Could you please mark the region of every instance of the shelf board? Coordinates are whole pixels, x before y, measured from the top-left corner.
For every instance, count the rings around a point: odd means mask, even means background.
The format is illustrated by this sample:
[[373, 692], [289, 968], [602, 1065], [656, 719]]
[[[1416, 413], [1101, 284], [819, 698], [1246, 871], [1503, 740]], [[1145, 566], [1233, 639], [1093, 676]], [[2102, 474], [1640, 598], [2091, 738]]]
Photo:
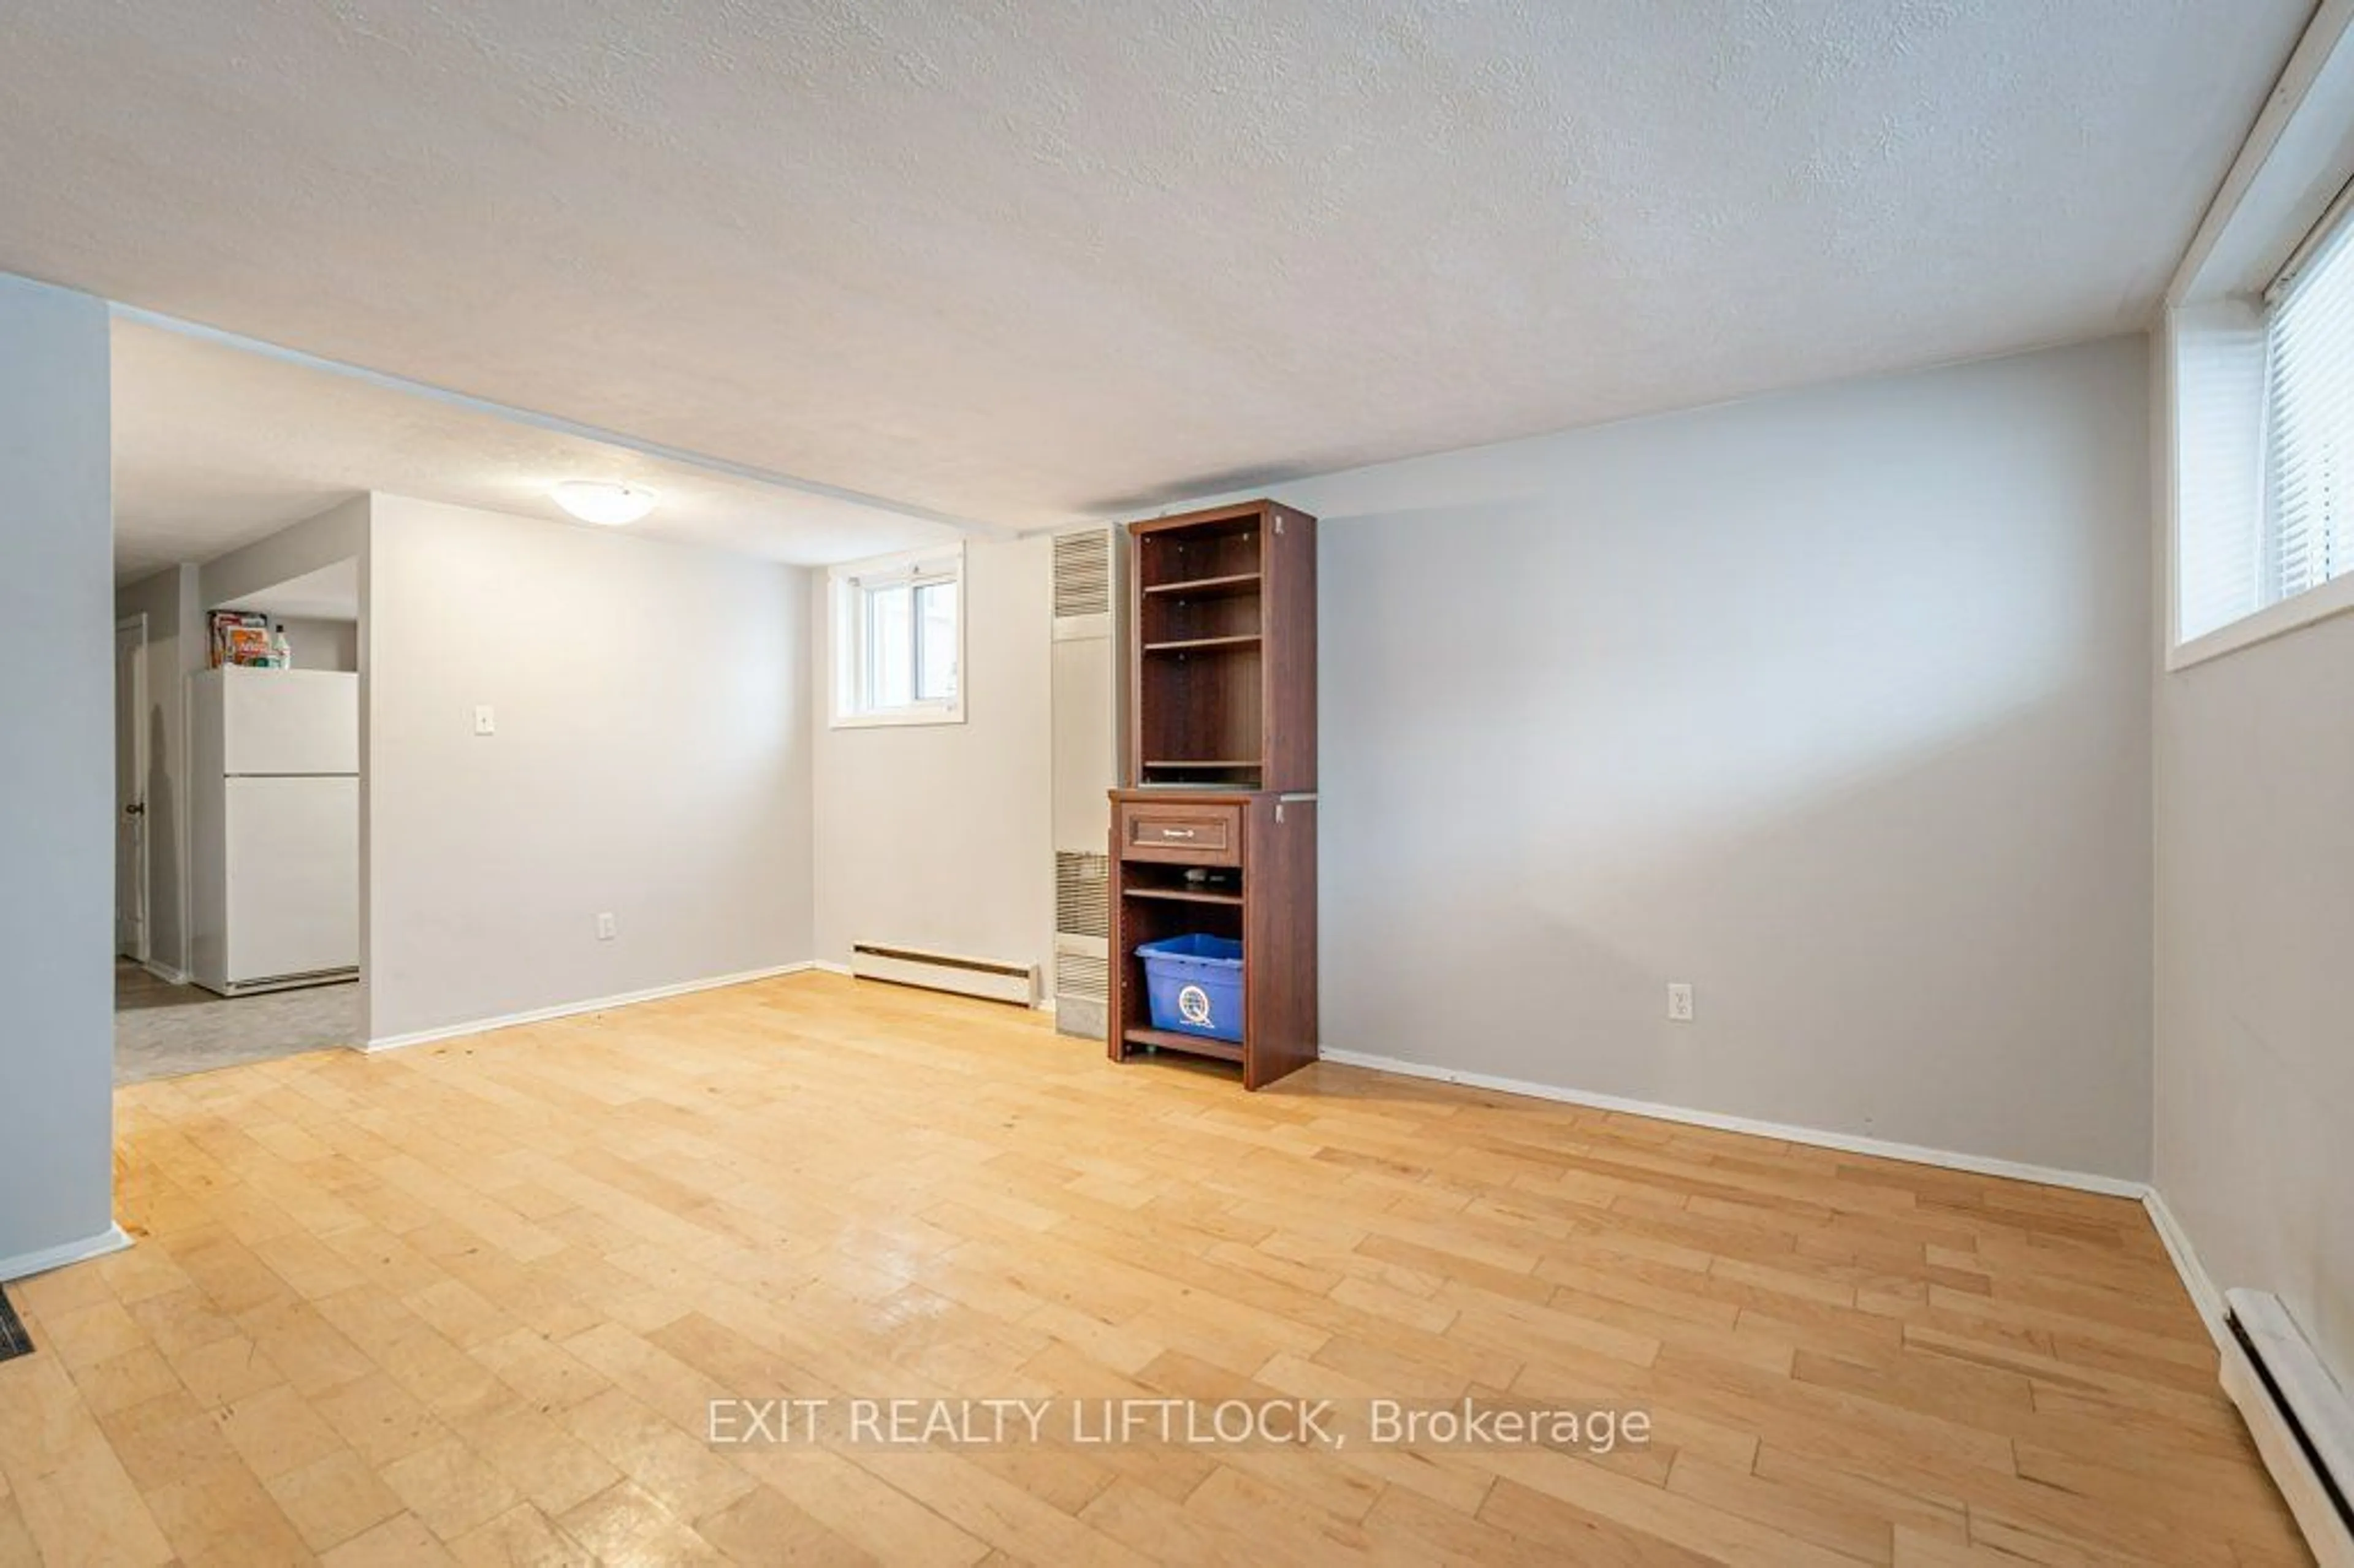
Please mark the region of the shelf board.
[[1163, 583], [1144, 585], [1142, 590], [1146, 596], [1166, 595], [1176, 597], [1205, 599], [1233, 597], [1259, 591], [1263, 580], [1261, 572], [1252, 572], [1211, 577]]
[[1193, 758], [1182, 759], [1147, 759], [1140, 765], [1144, 770], [1184, 771], [1196, 773], [1214, 772], [1227, 773], [1261, 768], [1264, 759], [1255, 758], [1226, 759]]
[[1244, 1048], [1240, 1044], [1186, 1033], [1130, 1026], [1123, 1031], [1123, 1039], [1129, 1046], [1150, 1046], [1214, 1058], [1239, 1064], [1244, 1060]]
[[1245, 902], [1242, 894], [1211, 890], [1129, 885], [1122, 888], [1123, 895], [1128, 897], [1239, 906]]
[[1262, 641], [1260, 633], [1144, 642], [1141, 649], [1148, 653], [1181, 652], [1235, 649], [1258, 646]]

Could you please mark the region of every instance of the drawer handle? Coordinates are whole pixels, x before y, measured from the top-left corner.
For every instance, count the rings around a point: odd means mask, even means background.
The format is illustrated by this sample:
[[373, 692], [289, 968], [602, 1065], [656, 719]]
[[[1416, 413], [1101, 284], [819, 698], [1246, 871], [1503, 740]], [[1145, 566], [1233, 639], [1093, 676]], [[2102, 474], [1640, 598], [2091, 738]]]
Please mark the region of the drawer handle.
[[1191, 840], [1195, 836], [1194, 830], [1189, 829], [1163, 828], [1157, 831], [1161, 838], [1173, 840], [1177, 839]]

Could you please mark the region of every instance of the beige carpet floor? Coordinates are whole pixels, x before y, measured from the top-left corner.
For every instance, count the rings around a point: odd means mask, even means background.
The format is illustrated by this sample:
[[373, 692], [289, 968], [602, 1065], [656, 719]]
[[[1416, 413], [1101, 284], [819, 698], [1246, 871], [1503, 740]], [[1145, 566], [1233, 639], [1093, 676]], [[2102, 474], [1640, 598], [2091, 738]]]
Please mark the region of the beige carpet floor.
[[357, 1039], [360, 1024], [355, 981], [239, 998], [221, 998], [195, 986], [167, 984], [127, 959], [116, 965], [116, 1084], [127, 1084], [205, 1072], [220, 1067], [350, 1044]]

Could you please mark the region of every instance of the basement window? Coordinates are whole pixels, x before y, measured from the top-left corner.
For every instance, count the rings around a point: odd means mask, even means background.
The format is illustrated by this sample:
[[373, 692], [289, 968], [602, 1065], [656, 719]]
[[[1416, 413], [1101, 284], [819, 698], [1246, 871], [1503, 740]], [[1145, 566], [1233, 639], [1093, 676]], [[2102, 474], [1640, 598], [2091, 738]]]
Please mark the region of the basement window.
[[2176, 669], [2354, 608], [2354, 191], [2338, 200], [2275, 273], [2237, 294], [2176, 311], [2171, 328], [2177, 520], [2174, 557], [2176, 635], [2169, 662]]
[[962, 606], [963, 550], [960, 545], [833, 567], [832, 575], [832, 726], [839, 727], [911, 724], [960, 723], [963, 718], [961, 683], [964, 645]]
[[2354, 569], [2354, 225], [2341, 213], [2311, 250], [2278, 280], [2266, 297], [2265, 512], [2259, 593], [2272, 603], [2309, 591]]

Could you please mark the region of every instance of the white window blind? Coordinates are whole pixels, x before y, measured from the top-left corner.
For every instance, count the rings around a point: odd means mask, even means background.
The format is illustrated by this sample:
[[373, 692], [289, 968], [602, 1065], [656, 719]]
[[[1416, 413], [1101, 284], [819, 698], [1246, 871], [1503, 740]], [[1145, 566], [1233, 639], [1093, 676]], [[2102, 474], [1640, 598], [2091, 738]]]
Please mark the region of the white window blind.
[[2341, 217], [2267, 296], [2266, 326], [2264, 541], [2256, 562], [2259, 601], [2268, 605], [2307, 591], [2354, 569], [2354, 225]]

